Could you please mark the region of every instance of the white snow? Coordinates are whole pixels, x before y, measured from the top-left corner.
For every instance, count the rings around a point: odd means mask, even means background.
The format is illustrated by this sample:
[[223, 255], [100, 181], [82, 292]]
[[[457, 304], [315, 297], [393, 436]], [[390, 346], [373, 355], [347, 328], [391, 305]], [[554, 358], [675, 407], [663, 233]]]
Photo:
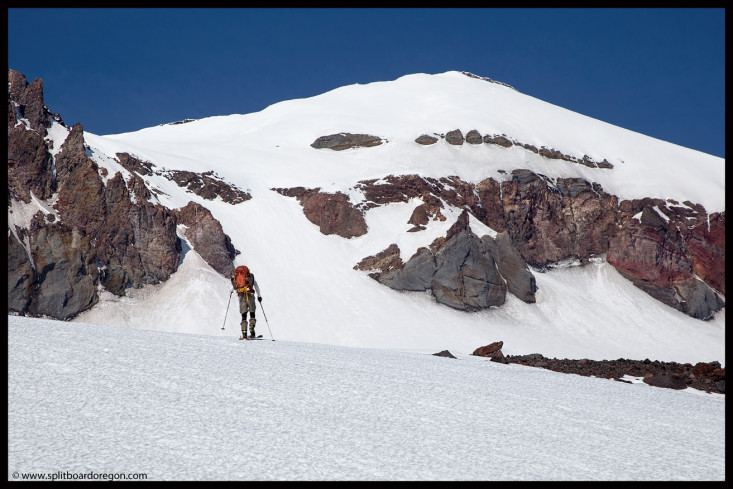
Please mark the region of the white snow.
[[487, 358], [458, 355], [455, 360], [419, 353], [277, 341], [242, 342], [232, 337], [169, 333], [9, 316], [8, 333], [8, 470], [19, 478], [34, 474], [133, 474], [145, 474], [148, 480], [725, 480], [725, 403], [723, 395], [679, 391], [490, 362]]
[[[364, 199], [355, 187], [358, 181], [411, 173], [438, 178], [455, 175], [468, 182], [509, 178], [512, 168], [527, 168], [552, 178], [581, 177], [624, 199], [650, 197], [700, 203], [710, 212], [724, 210], [724, 160], [635, 133], [545, 103], [500, 85], [450, 72], [438, 75], [414, 74], [393, 81], [343, 87], [316, 97], [278, 103], [256, 114], [221, 116], [107, 136], [84, 133], [92, 158], [112, 176], [119, 171], [128, 176], [114, 155], [125, 151], [164, 170], [208, 171], [252, 194], [252, 199], [234, 206], [220, 200], [206, 201], [159, 175], [145, 176], [146, 185], [161, 192], [153, 201], [177, 209], [192, 200], [208, 207], [241, 253], [235, 261], [252, 269], [264, 295], [257, 311], [257, 332], [278, 341], [240, 342], [236, 299], [229, 304], [231, 285], [185, 243], [180, 267], [168, 281], [117, 297], [104, 291], [98, 304], [69, 323], [9, 317], [9, 469], [23, 472], [56, 470], [146, 472], [154, 479], [476, 479], [489, 480], [592, 479], [724, 479], [723, 397], [667, 390], [492, 363], [469, 355], [477, 348], [502, 339], [505, 355], [540, 353], [547, 357], [603, 359], [625, 358], [685, 362], [725, 362], [725, 308], [706, 323], [689, 317], [645, 295], [599, 256], [583, 267], [568, 263], [536, 275], [537, 304], [526, 304], [509, 294], [505, 305], [472, 314], [442, 306], [426, 293], [401, 293], [384, 287], [353, 266], [396, 242], [403, 260], [446, 233], [461, 211], [445, 204], [446, 221], [431, 221], [423, 232], [409, 233], [407, 221], [419, 200], [373, 208], [365, 214], [369, 233], [352, 239], [324, 235], [303, 215], [301, 204], [270, 189], [298, 186], [348, 194], [353, 203]], [[544, 158], [519, 147], [438, 143], [426, 147], [413, 142], [421, 134], [443, 133], [456, 128], [505, 135], [515, 140], [615, 164], [610, 171]], [[380, 146], [335, 152], [310, 148], [315, 138], [339, 132], [369, 133], [389, 140]], [[470, 226], [479, 236], [496, 232], [471, 217]], [[427, 355], [448, 349], [459, 361]]]

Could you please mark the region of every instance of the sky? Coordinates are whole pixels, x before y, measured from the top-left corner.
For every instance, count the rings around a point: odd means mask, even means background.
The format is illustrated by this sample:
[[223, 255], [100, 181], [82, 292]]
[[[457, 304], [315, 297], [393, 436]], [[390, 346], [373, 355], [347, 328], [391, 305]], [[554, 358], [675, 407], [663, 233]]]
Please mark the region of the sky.
[[720, 157], [725, 157], [725, 9], [109, 9], [80, 9], [8, 8], [8, 67], [20, 71], [31, 81], [37, 77], [44, 80], [45, 100], [51, 111], [60, 114], [68, 126], [80, 122], [88, 132], [101, 135], [121, 133], [183, 119], [256, 112], [280, 101], [314, 96], [342, 86], [392, 80], [411, 73], [440, 73], [452, 70], [467, 71], [509, 84], [521, 92], [565, 108], [631, 130]]

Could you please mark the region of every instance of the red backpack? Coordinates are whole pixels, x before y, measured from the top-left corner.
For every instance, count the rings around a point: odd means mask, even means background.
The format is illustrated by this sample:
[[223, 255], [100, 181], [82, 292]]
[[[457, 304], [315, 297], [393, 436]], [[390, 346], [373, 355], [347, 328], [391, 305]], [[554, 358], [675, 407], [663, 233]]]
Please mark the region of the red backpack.
[[247, 266], [238, 266], [235, 270], [235, 280], [236, 288], [238, 293], [246, 292], [249, 293], [250, 291], [251, 285], [249, 282], [249, 270]]

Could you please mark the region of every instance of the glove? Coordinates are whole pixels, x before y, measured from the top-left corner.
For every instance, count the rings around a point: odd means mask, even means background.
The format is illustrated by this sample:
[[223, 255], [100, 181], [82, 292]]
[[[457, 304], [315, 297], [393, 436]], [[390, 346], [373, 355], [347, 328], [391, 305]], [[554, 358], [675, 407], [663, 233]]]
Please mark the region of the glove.
[[262, 302], [262, 297], [258, 296], [258, 302]]

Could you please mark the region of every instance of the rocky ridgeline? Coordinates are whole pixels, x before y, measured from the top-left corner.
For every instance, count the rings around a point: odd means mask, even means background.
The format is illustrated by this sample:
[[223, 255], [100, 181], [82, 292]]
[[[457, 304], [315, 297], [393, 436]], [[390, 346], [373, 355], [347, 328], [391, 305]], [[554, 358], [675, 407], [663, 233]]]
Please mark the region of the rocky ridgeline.
[[[151, 192], [142, 177], [153, 174], [154, 165], [123, 153], [117, 155], [119, 163], [131, 173], [126, 181], [120, 171], [111, 176], [87, 155], [82, 125], [73, 126], [55, 157], [51, 152], [51, 141], [44, 138], [52, 119], [61, 120], [49, 112], [43, 103], [42, 83], [38, 79], [29, 85], [20, 73], [9, 69], [8, 146], [8, 202], [10, 222], [8, 228], [8, 313], [69, 319], [90, 308], [99, 301], [99, 286], [116, 295], [125, 295], [125, 290], [166, 281], [177, 268], [182, 252], [182, 245], [177, 235], [177, 225], [186, 224], [185, 234], [197, 252], [219, 272], [227, 276], [233, 272], [232, 260], [236, 253], [229, 239], [208, 210], [193, 203], [177, 211], [151, 202]], [[23, 208], [32, 205], [33, 197], [45, 204], [25, 223], [20, 222]]]
[[229, 184], [217, 177], [213, 171], [199, 173], [180, 170], [158, 170], [153, 163], [141, 160], [127, 153], [117, 153], [116, 155], [120, 164], [131, 173], [136, 173], [141, 176], [158, 175], [176, 183], [180, 187], [185, 188], [191, 192], [207, 200], [213, 200], [220, 197], [224, 202], [235, 205], [251, 199], [251, 195], [239, 189], [234, 185]]
[[615, 360], [604, 360], [600, 361], [584, 359], [579, 360], [547, 358], [538, 353], [525, 355], [504, 355], [501, 350], [503, 342], [499, 341], [476, 349], [472, 355], [487, 357], [492, 361], [507, 364], [511, 363], [547, 369], [558, 372], [612, 379], [624, 382], [631, 382], [622, 378], [625, 376], [642, 378], [645, 383], [652, 386], [675, 389], [695, 388], [706, 392], [725, 393], [725, 370], [718, 361], [708, 363], [702, 362], [696, 364], [645, 360], [630, 360], [622, 358]]
[[[600, 185], [578, 178], [551, 178], [523, 169], [516, 169], [502, 181], [488, 178], [476, 184], [464, 181], [458, 177], [433, 178], [416, 175], [403, 175], [360, 181], [353, 187], [364, 194], [364, 202], [353, 206], [344, 193], [324, 193], [317, 189], [273, 189], [284, 195], [298, 198], [308, 219], [319, 227], [324, 234], [335, 234], [348, 238], [365, 234], [367, 230], [363, 212], [376, 206], [419, 199], [423, 202], [415, 208], [407, 223], [413, 226], [407, 232], [420, 232], [432, 220], [445, 220], [442, 210], [448, 205], [465, 210], [499, 234], [496, 240], [484, 240], [484, 244], [515, 248], [518, 269], [527, 265], [537, 272], [542, 272], [559, 262], [570, 261], [586, 263], [596, 256], [605, 255], [609, 263], [634, 284], [658, 300], [695, 318], [708, 319], [724, 306], [725, 282], [725, 212], [709, 214], [698, 204], [651, 198], [619, 201], [616, 196], [606, 193]], [[426, 290], [427, 266], [433, 266], [437, 243], [419, 251], [422, 255], [408, 266], [398, 259], [399, 251], [391, 247], [364, 259], [355, 268], [372, 271], [373, 277], [386, 285], [403, 290]], [[500, 293], [492, 299], [468, 300], [461, 294], [446, 302], [460, 309], [472, 309], [477, 304], [495, 305]], [[525, 280], [518, 297], [531, 303], [530, 285]], [[467, 282], [462, 274], [455, 274], [449, 282], [459, 289]], [[479, 277], [487, 291], [496, 289], [487, 274]], [[482, 256], [489, 253], [476, 241], [470, 248]], [[415, 266], [421, 259], [425, 263], [419, 267]]]
[[555, 149], [542, 146], [539, 148], [531, 144], [520, 142], [509, 137], [504, 134], [498, 135], [481, 135], [477, 130], [473, 129], [468, 132], [465, 137], [460, 129], [455, 129], [445, 134], [433, 133], [433, 135], [423, 134], [414, 139], [416, 143], [426, 146], [437, 143], [441, 137], [450, 144], [458, 146], [465, 143], [476, 145], [484, 143], [486, 144], [497, 145], [504, 148], [509, 148], [513, 146], [517, 146], [549, 159], [557, 159], [586, 166], [590, 168], [613, 169], [613, 164], [609, 162], [605, 158], [600, 162], [593, 160], [590, 156], [585, 155], [581, 158], [565, 154]]

